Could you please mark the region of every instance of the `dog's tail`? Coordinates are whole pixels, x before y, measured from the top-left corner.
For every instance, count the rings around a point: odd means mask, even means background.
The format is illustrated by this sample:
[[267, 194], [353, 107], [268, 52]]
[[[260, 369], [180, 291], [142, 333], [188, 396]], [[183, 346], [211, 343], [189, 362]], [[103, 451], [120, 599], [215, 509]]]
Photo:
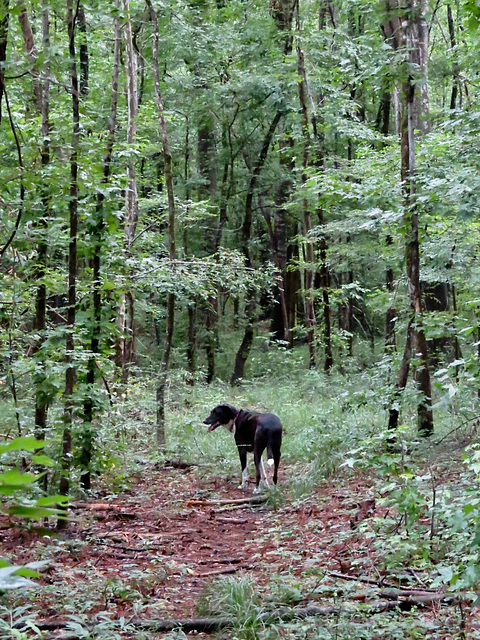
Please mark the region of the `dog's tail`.
[[270, 467], [271, 466], [274, 464], [274, 458], [272, 450], [271, 445], [267, 445], [267, 463]]

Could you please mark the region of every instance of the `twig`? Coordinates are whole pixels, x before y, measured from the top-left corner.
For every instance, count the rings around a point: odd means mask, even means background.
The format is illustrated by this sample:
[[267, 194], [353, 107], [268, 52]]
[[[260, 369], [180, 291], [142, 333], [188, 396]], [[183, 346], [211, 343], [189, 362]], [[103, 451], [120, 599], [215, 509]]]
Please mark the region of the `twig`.
[[2, 258], [4, 254], [14, 239], [18, 230], [23, 214], [26, 188], [24, 181], [24, 167], [21, 148], [16, 128], [11, 111], [10, 104], [6, 88], [4, 84], [3, 91], [11, 129], [14, 139], [18, 157], [18, 161], [20, 169], [20, 200], [19, 207], [13, 231], [8, 239], [0, 251], [0, 258]]
[[465, 421], [451, 430], [444, 436], [439, 440], [434, 443], [436, 447], [440, 444], [451, 435], [462, 428], [470, 422], [473, 422], [480, 419], [480, 415], [478, 415]]
[[[231, 505], [227, 506], [217, 509], [211, 511], [212, 514], [216, 514], [235, 511], [242, 509], [246, 509], [251, 506], [255, 506], [255, 504], [245, 503], [243, 504]], [[259, 506], [263, 503], [258, 503], [258, 507]]]
[[206, 572], [194, 573], [195, 577], [208, 577], [212, 576], [228, 574], [232, 574], [239, 570], [242, 567], [240, 566], [235, 566], [227, 567], [222, 569], [218, 569]]
[[383, 588], [399, 589], [404, 592], [419, 592], [440, 593], [437, 591], [426, 587], [419, 590], [413, 587], [405, 587], [381, 580], [376, 580], [372, 578], [351, 575], [333, 571], [329, 571], [325, 574], [331, 577], [339, 578], [345, 580], [355, 581], [373, 585]]
[[244, 524], [246, 519], [236, 518], [219, 517], [215, 519], [217, 520], [216, 521], [220, 523], [231, 524]]
[[207, 506], [222, 505], [245, 504], [260, 504], [266, 501], [266, 496], [254, 496], [249, 498], [228, 499], [206, 500], [196, 500], [194, 499], [185, 501], [185, 504], [189, 506]]

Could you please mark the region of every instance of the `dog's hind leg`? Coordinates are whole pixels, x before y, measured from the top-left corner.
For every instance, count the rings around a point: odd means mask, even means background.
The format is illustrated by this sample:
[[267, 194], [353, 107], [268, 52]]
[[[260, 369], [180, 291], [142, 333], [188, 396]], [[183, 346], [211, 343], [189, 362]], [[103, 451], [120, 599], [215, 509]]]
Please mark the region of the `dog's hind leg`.
[[263, 461], [263, 459], [261, 456], [260, 461], [260, 470], [261, 482], [265, 487], [269, 487], [268, 479], [267, 478]]
[[265, 488], [269, 486], [264, 467], [262, 456], [263, 451], [255, 451], [254, 454], [255, 463], [256, 471], [256, 487], [254, 493], [260, 492], [262, 488]]
[[279, 450], [275, 452], [273, 460], [274, 466], [273, 481], [275, 485], [277, 484], [278, 476], [278, 470], [280, 459], [280, 450]]

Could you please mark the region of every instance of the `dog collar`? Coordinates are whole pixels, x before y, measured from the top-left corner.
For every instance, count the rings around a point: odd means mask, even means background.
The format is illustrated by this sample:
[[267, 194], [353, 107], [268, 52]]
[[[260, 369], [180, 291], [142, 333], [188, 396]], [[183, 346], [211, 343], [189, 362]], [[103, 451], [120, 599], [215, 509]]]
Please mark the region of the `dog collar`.
[[235, 416], [232, 425], [232, 431], [231, 429], [232, 435], [236, 436], [235, 435], [236, 431], [236, 421], [240, 413], [240, 409]]

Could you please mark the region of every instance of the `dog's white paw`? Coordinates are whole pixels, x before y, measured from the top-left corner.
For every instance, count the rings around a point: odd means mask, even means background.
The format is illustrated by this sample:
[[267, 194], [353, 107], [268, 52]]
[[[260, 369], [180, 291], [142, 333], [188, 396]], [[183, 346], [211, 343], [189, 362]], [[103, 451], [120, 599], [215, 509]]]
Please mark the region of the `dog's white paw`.
[[242, 483], [242, 484], [238, 486], [238, 489], [243, 490], [247, 488], [247, 484]]

